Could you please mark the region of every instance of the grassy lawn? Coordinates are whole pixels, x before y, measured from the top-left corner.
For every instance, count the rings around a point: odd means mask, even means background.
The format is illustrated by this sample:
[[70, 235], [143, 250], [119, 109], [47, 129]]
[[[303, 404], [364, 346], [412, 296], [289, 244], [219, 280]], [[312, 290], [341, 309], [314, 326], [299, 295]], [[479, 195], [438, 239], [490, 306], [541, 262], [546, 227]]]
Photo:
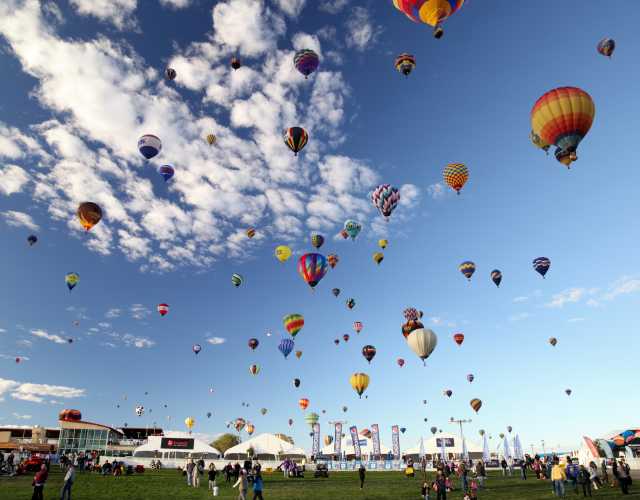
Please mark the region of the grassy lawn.
[[[364, 490], [360, 490], [356, 472], [332, 473], [329, 479], [314, 479], [309, 475], [304, 479], [285, 479], [279, 474], [265, 474], [265, 499], [311, 500], [420, 499], [421, 478], [406, 479], [401, 472], [368, 472]], [[110, 476], [104, 477], [91, 473], [78, 473], [73, 490], [73, 500], [157, 500], [170, 499], [174, 500], [203, 499], [212, 496], [207, 492], [206, 481], [202, 481], [200, 489], [188, 488], [180, 474], [172, 469], [158, 472], [148, 471], [142, 474], [117, 478]], [[489, 479], [487, 490], [479, 492], [479, 500], [527, 500], [552, 498], [550, 483], [531, 479], [523, 481], [517, 478], [504, 478], [493, 474]], [[31, 475], [15, 478], [0, 478], [0, 500], [30, 500], [32, 492]], [[45, 488], [44, 499], [59, 499], [63, 475], [55, 467]], [[619, 490], [608, 487], [593, 493], [595, 498], [606, 499], [620, 498], [621, 494]], [[222, 482], [218, 498], [231, 500], [237, 498], [237, 490]], [[634, 486], [628, 498], [640, 498], [640, 487]], [[448, 494], [448, 499], [462, 500], [462, 495], [458, 490]], [[572, 492], [568, 492], [567, 498], [576, 498]]]

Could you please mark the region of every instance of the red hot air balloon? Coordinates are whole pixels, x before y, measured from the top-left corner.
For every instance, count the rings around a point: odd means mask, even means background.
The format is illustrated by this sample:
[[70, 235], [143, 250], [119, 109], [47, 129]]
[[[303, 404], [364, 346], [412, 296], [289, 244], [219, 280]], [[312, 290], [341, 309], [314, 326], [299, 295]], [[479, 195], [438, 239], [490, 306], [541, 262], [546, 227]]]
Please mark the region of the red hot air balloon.
[[353, 327], [355, 332], [358, 334], [362, 331], [363, 327], [363, 323], [359, 321], [355, 321]]
[[375, 357], [376, 353], [377, 352], [375, 347], [371, 345], [365, 345], [362, 349], [362, 354], [365, 359], [370, 363], [373, 358]]
[[463, 333], [455, 333], [453, 336], [453, 338], [457, 345], [461, 346], [464, 341], [464, 339], [465, 337]]
[[259, 343], [259, 340], [255, 338], [251, 338], [248, 342], [248, 346], [253, 350], [254, 350], [258, 347]]
[[344, 334], [343, 336], [343, 340], [346, 342], [348, 342], [349, 338], [350, 338], [349, 334]]
[[163, 317], [169, 312], [169, 305], [165, 303], [162, 303], [157, 306], [157, 310], [159, 314]]

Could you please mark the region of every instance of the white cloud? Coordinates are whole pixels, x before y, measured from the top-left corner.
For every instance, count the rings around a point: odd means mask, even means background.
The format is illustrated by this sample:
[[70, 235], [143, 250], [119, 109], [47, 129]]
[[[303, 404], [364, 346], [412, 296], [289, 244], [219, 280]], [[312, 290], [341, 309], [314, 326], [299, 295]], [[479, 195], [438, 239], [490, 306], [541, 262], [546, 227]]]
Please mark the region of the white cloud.
[[0, 212], [0, 215], [4, 220], [7, 225], [14, 227], [25, 227], [34, 231], [39, 230], [39, 226], [35, 223], [30, 215], [22, 212], [9, 210], [9, 211]]
[[133, 304], [130, 308], [130, 312], [132, 317], [137, 320], [141, 320], [147, 318], [152, 312], [145, 306], [141, 304]]
[[421, 196], [420, 189], [416, 185], [412, 184], [403, 184], [399, 189], [401, 196], [399, 204], [399, 207], [407, 208], [411, 208], [415, 206], [419, 201]]
[[288, 15], [292, 17], [297, 17], [300, 13], [306, 4], [306, 0], [275, 0], [275, 2], [282, 11]]
[[[22, 133], [19, 129], [5, 125], [3, 122], [0, 122], [0, 159], [16, 160], [21, 159], [27, 156], [39, 156], [44, 158], [49, 157], [42, 149], [36, 140], [29, 136]], [[3, 182], [7, 182], [6, 171], [3, 174]]]
[[634, 293], [640, 291], [640, 279], [628, 276], [623, 276], [610, 285], [608, 291], [601, 296], [605, 300], [613, 300], [619, 296]]
[[23, 347], [30, 348], [32, 347], [33, 343], [31, 340], [25, 339], [20, 339], [16, 341], [16, 344]]
[[345, 40], [348, 47], [356, 48], [356, 50], [363, 51], [369, 48], [376, 43], [378, 37], [382, 32], [382, 27], [376, 25], [370, 16], [369, 9], [362, 7], [354, 7], [346, 23], [347, 33]]
[[213, 336], [206, 339], [207, 342], [213, 345], [218, 345], [222, 344], [226, 342], [226, 340], [225, 338]]
[[137, 4], [137, 0], [70, 0], [71, 4], [76, 8], [78, 14], [92, 16], [102, 21], [112, 22], [119, 30], [128, 27], [135, 26], [135, 22], [132, 17], [132, 13], [136, 10]]
[[562, 308], [565, 304], [572, 303], [577, 303], [586, 297], [596, 293], [598, 289], [574, 288], [567, 289], [557, 294], [553, 295], [551, 301], [544, 306], [552, 308]]
[[530, 317], [531, 316], [530, 314], [526, 312], [521, 312], [523, 313], [518, 313], [513, 315], [509, 317], [509, 321], [510, 321], [514, 322], [521, 321]]
[[446, 194], [445, 185], [439, 182], [429, 185], [427, 188], [427, 193], [431, 198], [436, 200], [444, 198]]
[[191, 3], [191, 0], [160, 0], [160, 4], [164, 6], [176, 9], [180, 9], [188, 7]]
[[66, 344], [67, 340], [55, 334], [50, 334], [44, 330], [40, 329], [31, 329], [31, 334], [36, 337], [45, 339], [58, 344]]
[[21, 414], [14, 412], [12, 414], [14, 418], [18, 419], [19, 420], [28, 420], [32, 418], [32, 415], [25, 414]]
[[23, 187], [30, 181], [30, 175], [22, 168], [15, 165], [7, 165], [3, 168], [0, 168], [0, 175], [2, 178], [2, 183], [0, 183], [0, 193], [8, 196], [22, 191]]
[[345, 8], [348, 4], [350, 0], [322, 0], [319, 6], [319, 10], [332, 14], [336, 14]]
[[149, 348], [155, 345], [155, 341], [152, 340], [146, 337], [140, 337], [134, 336], [130, 334], [124, 334], [121, 339], [125, 345], [129, 346], [133, 346], [137, 348]]
[[85, 390], [71, 387], [45, 384], [24, 383], [13, 380], [0, 378], [0, 398], [5, 394], [9, 394], [15, 399], [39, 403], [45, 402], [45, 397], [55, 397], [67, 399], [76, 398], [85, 396]]
[[0, 334], [8, 332], [7, 331], [7, 330], [3, 328], [0, 328]]
[[105, 313], [105, 317], [108, 318], [117, 318], [121, 316], [122, 312], [123, 311], [119, 308], [111, 308]]
[[98, 325], [100, 328], [107, 329], [111, 327], [111, 324], [107, 322], [99, 322]]
[[520, 303], [525, 302], [529, 300], [529, 297], [525, 296], [518, 296], [513, 299], [514, 304], [515, 303]]

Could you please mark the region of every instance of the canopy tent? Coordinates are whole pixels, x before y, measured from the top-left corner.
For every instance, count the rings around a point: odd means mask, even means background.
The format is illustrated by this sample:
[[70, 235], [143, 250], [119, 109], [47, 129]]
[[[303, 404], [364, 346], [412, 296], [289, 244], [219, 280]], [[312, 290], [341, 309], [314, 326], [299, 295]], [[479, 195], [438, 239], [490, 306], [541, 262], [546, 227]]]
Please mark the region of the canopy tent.
[[[427, 459], [434, 459], [435, 456], [440, 456], [443, 444], [448, 459], [452, 458], [452, 454], [458, 459], [464, 453], [462, 440], [459, 435], [447, 433], [437, 433], [439, 434], [426, 438], [421, 438]], [[467, 451], [471, 459], [478, 459], [482, 458], [483, 446], [465, 437], [465, 442]], [[405, 450], [401, 450], [402, 455], [416, 459], [420, 456], [420, 441], [413, 447]]]
[[296, 459], [302, 459], [306, 457], [306, 453], [303, 449], [296, 447], [290, 443], [279, 438], [272, 434], [267, 433], [263, 433], [249, 439], [235, 446], [228, 449], [224, 454], [224, 458], [230, 460], [243, 460], [249, 458], [248, 451], [251, 447], [253, 451], [253, 458], [260, 460], [278, 460], [287, 458]]
[[[345, 434], [342, 438], [341, 445], [341, 452], [348, 457], [354, 457], [355, 453], [352, 440], [350, 436]], [[366, 438], [362, 436], [359, 436], [361, 455], [369, 457], [373, 455], [373, 442], [371, 438]], [[334, 455], [334, 447], [335, 443], [325, 446], [321, 450], [321, 455], [330, 456]], [[387, 455], [391, 450], [381, 442], [380, 445], [380, 455]]]
[[136, 448], [133, 452], [133, 456], [141, 458], [178, 459], [182, 458], [207, 459], [216, 459], [221, 457], [221, 453], [216, 449], [186, 433], [180, 432], [175, 432], [160, 436], [149, 436], [146, 443]]

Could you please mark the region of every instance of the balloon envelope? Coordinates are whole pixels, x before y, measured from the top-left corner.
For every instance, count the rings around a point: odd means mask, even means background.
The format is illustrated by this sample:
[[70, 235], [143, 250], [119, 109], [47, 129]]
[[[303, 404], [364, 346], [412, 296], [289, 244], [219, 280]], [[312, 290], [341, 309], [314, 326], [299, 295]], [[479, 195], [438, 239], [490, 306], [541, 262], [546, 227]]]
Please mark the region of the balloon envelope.
[[369, 384], [370, 380], [369, 376], [364, 373], [358, 372], [351, 375], [350, 379], [350, 383], [352, 387], [358, 394], [361, 397], [364, 392], [367, 388]]
[[406, 340], [408, 345], [419, 358], [424, 361], [431, 355], [437, 344], [437, 337], [433, 330], [422, 328], [411, 331]]

